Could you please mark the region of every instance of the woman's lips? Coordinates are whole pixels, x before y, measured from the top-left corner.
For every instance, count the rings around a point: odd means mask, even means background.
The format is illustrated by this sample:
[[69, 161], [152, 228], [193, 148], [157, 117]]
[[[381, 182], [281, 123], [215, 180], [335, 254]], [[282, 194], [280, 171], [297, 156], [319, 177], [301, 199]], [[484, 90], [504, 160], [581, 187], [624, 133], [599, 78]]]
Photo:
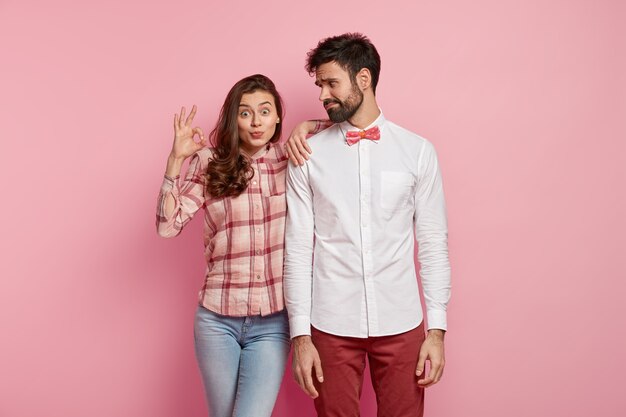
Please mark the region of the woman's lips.
[[258, 139], [262, 138], [263, 134], [263, 132], [252, 132], [251, 134], [252, 138], [257, 139]]

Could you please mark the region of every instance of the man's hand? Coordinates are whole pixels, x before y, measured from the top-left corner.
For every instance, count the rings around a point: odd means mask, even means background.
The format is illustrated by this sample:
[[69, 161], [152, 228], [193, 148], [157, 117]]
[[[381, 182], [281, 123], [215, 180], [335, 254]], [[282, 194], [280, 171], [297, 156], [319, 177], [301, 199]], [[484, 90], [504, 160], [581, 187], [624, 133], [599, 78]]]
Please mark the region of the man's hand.
[[307, 143], [307, 135], [315, 132], [315, 128], [317, 124], [316, 121], [305, 121], [300, 123], [294, 128], [285, 144], [285, 149], [291, 161], [295, 165], [303, 165], [305, 161], [309, 159], [308, 155], [312, 153], [311, 149]]
[[294, 378], [303, 391], [308, 394], [311, 398], [317, 398], [319, 394], [315, 388], [313, 382], [312, 369], [314, 368], [318, 382], [323, 383], [323, 376], [320, 358], [318, 352], [313, 343], [310, 336], [298, 336], [293, 339], [294, 350], [293, 355], [292, 369]]
[[443, 372], [445, 363], [444, 354], [444, 331], [439, 329], [431, 329], [422, 345], [420, 350], [418, 362], [416, 370], [416, 375], [419, 377], [424, 374], [425, 366], [425, 362], [429, 361], [430, 363], [428, 375], [423, 378], [418, 380], [418, 384], [424, 388], [428, 387], [437, 383], [441, 379]]

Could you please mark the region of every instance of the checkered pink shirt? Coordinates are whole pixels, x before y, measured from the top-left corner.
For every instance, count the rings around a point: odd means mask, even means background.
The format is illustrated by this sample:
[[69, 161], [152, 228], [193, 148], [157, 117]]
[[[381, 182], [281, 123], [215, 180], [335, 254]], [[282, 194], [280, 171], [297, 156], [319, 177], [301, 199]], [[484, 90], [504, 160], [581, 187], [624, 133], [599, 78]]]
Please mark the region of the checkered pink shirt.
[[[205, 256], [207, 264], [205, 282], [199, 294], [199, 302], [208, 309], [222, 315], [235, 316], [268, 315], [284, 309], [283, 290], [283, 258], [286, 209], [285, 186], [288, 159], [280, 145], [271, 145], [267, 152], [252, 161], [254, 175], [245, 191], [235, 198], [213, 198], [205, 192], [205, 175], [209, 159], [212, 154], [210, 149], [206, 148], [198, 152], [192, 157], [185, 179], [164, 177], [157, 205], [157, 229], [160, 236], [169, 237], [177, 236], [199, 209], [204, 207], [204, 234]], [[165, 202], [169, 195], [176, 201], [172, 217], [165, 217]]]

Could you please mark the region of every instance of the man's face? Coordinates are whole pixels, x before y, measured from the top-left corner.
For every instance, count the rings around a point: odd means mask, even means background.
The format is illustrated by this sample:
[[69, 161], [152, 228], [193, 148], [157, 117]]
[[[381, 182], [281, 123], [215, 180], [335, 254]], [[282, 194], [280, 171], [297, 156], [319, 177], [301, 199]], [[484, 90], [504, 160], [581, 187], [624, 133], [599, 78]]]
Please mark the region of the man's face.
[[331, 121], [338, 123], [343, 122], [349, 119], [357, 112], [363, 101], [363, 95], [359, 88], [352, 81], [349, 72], [345, 70], [335, 62], [331, 62], [320, 65], [316, 70], [316, 83], [321, 89], [320, 98], [327, 112]]

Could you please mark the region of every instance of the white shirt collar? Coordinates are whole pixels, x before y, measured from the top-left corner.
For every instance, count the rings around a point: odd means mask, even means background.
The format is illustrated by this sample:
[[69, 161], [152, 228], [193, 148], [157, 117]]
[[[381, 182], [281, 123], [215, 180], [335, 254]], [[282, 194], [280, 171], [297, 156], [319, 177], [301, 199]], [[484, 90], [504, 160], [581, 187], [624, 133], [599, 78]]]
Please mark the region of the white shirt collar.
[[364, 129], [360, 129], [352, 125], [347, 120], [339, 124], [340, 128], [345, 137], [345, 133], [349, 131], [360, 130], [366, 130], [372, 127], [377, 126], [381, 129], [386, 119], [385, 118], [381, 109], [379, 108], [380, 113], [378, 117], [369, 125]]

